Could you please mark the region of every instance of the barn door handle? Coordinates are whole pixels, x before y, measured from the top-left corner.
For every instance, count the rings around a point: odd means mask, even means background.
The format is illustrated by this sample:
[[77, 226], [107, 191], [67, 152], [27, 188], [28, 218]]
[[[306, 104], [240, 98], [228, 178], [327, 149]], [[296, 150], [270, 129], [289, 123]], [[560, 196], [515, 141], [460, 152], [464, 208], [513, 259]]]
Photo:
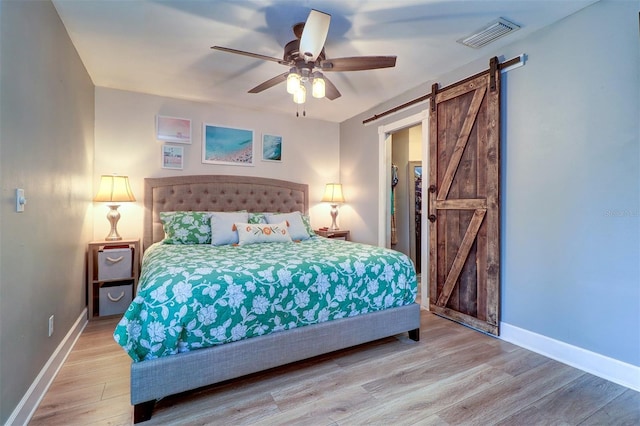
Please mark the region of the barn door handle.
[[433, 208], [433, 197], [437, 189], [435, 185], [430, 185], [428, 189], [429, 193], [428, 208], [428, 220], [432, 222], [432, 223], [436, 221], [436, 216], [433, 211], [432, 206]]

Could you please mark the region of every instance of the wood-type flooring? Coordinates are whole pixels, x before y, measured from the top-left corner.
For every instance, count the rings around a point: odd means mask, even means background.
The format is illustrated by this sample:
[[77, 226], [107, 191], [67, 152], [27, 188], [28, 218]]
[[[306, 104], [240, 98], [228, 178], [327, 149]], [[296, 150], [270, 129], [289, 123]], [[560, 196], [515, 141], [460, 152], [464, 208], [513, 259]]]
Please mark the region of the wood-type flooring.
[[[142, 425], [482, 425], [640, 425], [640, 393], [439, 317], [427, 311], [422, 311], [421, 340], [416, 343], [404, 335], [389, 338], [160, 400], [156, 405], [152, 419]], [[129, 358], [111, 337], [117, 320], [97, 320], [88, 324], [33, 416], [30, 425], [127, 425], [132, 423], [132, 409], [129, 399]]]

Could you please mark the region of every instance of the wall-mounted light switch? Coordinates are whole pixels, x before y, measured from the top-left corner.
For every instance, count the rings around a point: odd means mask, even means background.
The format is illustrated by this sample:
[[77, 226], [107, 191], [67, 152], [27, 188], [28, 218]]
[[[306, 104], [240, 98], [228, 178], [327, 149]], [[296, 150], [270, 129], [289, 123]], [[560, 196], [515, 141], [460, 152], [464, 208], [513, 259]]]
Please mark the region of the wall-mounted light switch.
[[20, 189], [16, 189], [16, 211], [19, 212], [24, 212], [26, 201], [24, 190], [19, 188]]
[[54, 329], [54, 315], [52, 315], [49, 317], [48, 324], [48, 337], [50, 337], [53, 335]]

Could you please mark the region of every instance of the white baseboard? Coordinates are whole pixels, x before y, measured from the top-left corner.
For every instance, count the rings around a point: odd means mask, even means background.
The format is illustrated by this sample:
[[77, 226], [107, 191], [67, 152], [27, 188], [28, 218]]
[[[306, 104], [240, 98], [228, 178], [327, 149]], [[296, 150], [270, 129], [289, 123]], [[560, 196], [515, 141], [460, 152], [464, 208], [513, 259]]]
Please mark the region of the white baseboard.
[[500, 323], [500, 339], [501, 339], [589, 373], [602, 378], [640, 392], [640, 367], [630, 364], [553, 339], [506, 323]]
[[27, 425], [47, 391], [82, 332], [87, 323], [87, 309], [85, 308], [82, 312], [49, 359], [25, 394], [5, 424], [5, 426], [18, 425]]

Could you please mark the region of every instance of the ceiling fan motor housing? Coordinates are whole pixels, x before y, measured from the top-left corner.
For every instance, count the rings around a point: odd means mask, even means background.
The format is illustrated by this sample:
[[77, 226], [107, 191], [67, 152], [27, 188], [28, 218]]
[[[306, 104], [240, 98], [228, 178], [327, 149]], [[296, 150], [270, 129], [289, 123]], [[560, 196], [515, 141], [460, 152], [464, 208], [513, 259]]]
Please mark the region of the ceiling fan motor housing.
[[[296, 39], [291, 41], [286, 44], [284, 49], [283, 60], [293, 65], [302, 62], [302, 63], [306, 62], [305, 59], [301, 58], [299, 54], [299, 48], [300, 40]], [[311, 63], [316, 63], [326, 59], [324, 47], [318, 56], [316, 61]]]

